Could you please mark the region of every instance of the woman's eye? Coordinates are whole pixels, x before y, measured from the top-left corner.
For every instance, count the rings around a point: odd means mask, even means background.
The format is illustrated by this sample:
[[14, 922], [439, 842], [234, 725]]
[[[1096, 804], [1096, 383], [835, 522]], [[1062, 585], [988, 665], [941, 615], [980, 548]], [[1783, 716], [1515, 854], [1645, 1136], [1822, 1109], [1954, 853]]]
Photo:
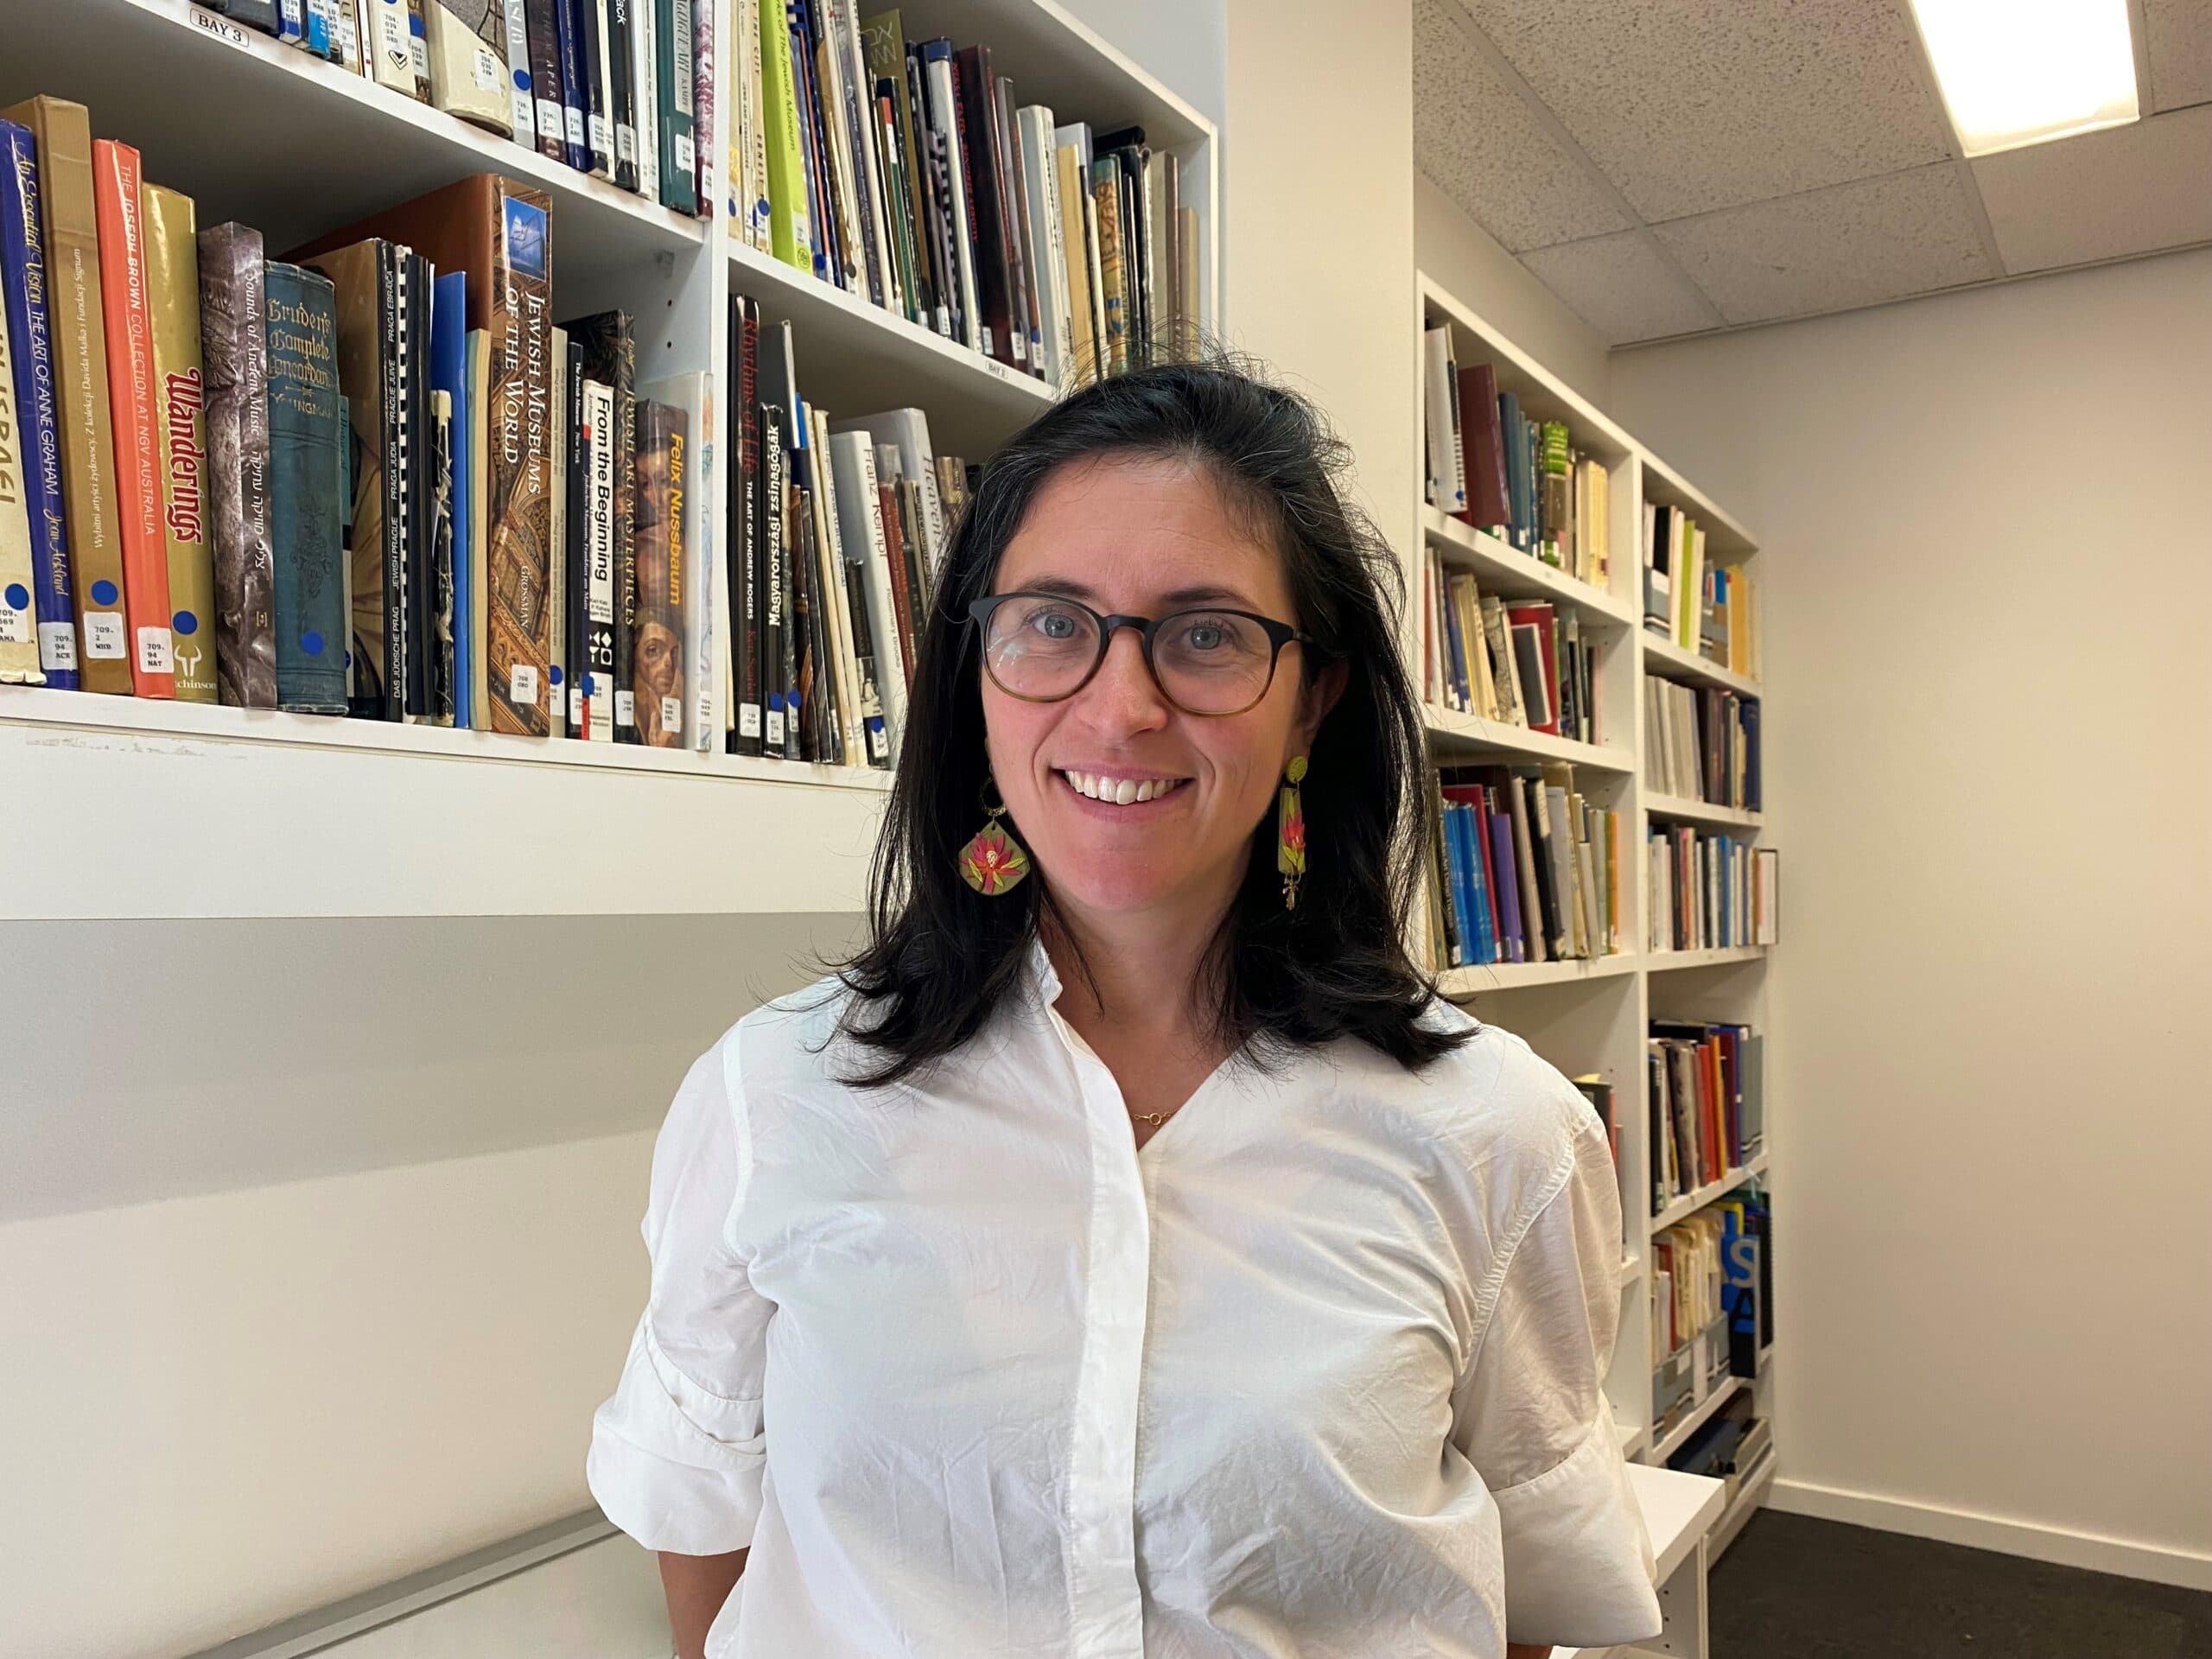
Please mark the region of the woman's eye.
[[1041, 611], [1032, 614], [1030, 624], [1031, 627], [1050, 639], [1063, 640], [1071, 638], [1077, 630], [1074, 617], [1063, 611]]

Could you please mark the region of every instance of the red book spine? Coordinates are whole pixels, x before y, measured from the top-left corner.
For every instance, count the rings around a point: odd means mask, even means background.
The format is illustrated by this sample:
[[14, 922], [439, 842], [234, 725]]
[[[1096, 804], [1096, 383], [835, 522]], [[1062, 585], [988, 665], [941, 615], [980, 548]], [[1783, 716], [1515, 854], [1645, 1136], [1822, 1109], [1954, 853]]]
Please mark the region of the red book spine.
[[100, 139], [92, 144], [95, 206], [101, 251], [100, 271], [127, 616], [130, 632], [133, 690], [141, 698], [174, 698], [175, 679], [156, 397], [145, 272], [140, 156], [134, 148]]
[[1549, 604], [1536, 601], [1507, 606], [1508, 620], [1513, 627], [1534, 626], [1536, 631], [1550, 720], [1540, 725], [1531, 723], [1532, 729], [1560, 736], [1560, 683], [1553, 633], [1554, 609]]

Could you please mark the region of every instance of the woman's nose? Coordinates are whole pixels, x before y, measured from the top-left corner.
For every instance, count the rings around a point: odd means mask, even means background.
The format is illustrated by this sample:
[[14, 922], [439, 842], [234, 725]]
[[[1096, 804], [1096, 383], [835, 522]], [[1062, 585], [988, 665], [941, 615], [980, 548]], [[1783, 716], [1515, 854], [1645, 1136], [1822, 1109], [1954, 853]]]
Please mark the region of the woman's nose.
[[1097, 671], [1082, 694], [1084, 718], [1104, 733], [1121, 734], [1153, 729], [1165, 723], [1173, 708], [1160, 690], [1144, 656], [1142, 638], [1135, 628], [1122, 628], [1110, 641]]

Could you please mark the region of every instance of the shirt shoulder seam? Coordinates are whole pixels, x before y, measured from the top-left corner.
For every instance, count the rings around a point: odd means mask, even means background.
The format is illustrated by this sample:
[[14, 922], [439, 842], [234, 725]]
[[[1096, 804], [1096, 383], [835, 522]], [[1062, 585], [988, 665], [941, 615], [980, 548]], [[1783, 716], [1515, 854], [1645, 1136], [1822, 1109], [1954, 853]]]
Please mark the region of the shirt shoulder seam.
[[1571, 1134], [1537, 1189], [1537, 1198], [1526, 1205], [1510, 1227], [1495, 1262], [1477, 1290], [1475, 1333], [1462, 1374], [1462, 1381], [1473, 1375], [1485, 1345], [1505, 1281], [1515, 1262], [1522, 1243], [1537, 1219], [1565, 1192], [1575, 1170], [1578, 1151], [1574, 1137]]

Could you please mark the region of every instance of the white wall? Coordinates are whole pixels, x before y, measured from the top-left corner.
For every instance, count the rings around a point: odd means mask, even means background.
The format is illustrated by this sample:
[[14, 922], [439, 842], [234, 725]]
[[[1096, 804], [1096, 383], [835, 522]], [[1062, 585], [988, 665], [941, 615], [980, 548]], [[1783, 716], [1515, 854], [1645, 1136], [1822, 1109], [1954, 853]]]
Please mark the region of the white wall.
[[1773, 969], [1783, 1502], [1854, 1518], [2212, 1586], [2211, 1114], [2203, 1103], [2212, 880], [2204, 851], [2212, 811], [2212, 251], [2198, 251], [1616, 357], [1614, 410], [1762, 537], [1769, 587], [1770, 842], [1784, 849], [1783, 940]]
[[1604, 409], [1607, 404], [1611, 366], [1605, 341], [1425, 175], [1416, 175], [1414, 188], [1416, 248], [1420, 269], [1592, 403]]

